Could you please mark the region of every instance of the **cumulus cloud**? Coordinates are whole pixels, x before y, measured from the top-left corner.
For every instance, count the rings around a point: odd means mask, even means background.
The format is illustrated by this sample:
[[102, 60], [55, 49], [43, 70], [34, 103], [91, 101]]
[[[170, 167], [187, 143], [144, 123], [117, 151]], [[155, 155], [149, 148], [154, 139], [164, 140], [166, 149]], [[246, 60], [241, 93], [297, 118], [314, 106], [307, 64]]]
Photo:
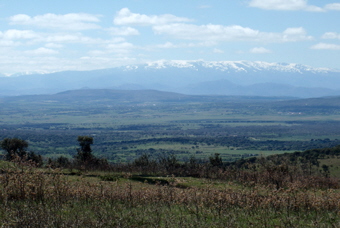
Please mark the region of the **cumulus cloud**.
[[131, 52], [135, 47], [135, 45], [131, 43], [124, 41], [123, 42], [118, 40], [111, 40], [113, 41], [105, 45], [105, 52], [110, 53], [122, 54], [125, 55]]
[[208, 24], [210, 25], [205, 25], [181, 24], [170, 24], [168, 25], [162, 25], [154, 26], [153, 29], [157, 34], [166, 34], [180, 39], [197, 40], [229, 40], [242, 39], [251, 37], [255, 37], [259, 35], [259, 31], [253, 30], [249, 28], [245, 28], [240, 26], [227, 26]]
[[154, 26], [153, 29], [156, 34], [163, 34], [171, 36], [179, 39], [196, 40], [223, 41], [248, 41], [271, 42], [293, 42], [312, 39], [312, 37], [307, 35], [306, 31], [302, 28], [290, 28], [286, 29], [283, 33], [274, 33], [262, 32], [249, 28], [236, 25], [231, 26], [215, 25], [211, 24], [205, 25], [181, 24], [177, 24], [161, 25]]
[[264, 54], [271, 53], [271, 50], [267, 49], [263, 47], [255, 47], [251, 49], [250, 52], [250, 53], [257, 54]]
[[321, 38], [324, 39], [340, 39], [340, 34], [333, 32], [329, 32], [325, 33]]
[[311, 49], [320, 50], [340, 50], [340, 45], [334, 44], [322, 43], [318, 43], [320, 44], [313, 45], [311, 48]]
[[94, 38], [85, 36], [81, 34], [69, 34], [65, 33], [67, 34], [51, 34], [43, 37], [39, 40], [40, 42], [53, 43], [72, 43], [91, 44], [99, 44], [103, 42], [103, 40], [98, 38]]
[[53, 48], [57, 47], [57, 48], [61, 47], [62, 43], [68, 43], [91, 44], [99, 44], [103, 42], [103, 40], [99, 38], [95, 38], [85, 36], [80, 33], [68, 33], [70, 32], [62, 33], [49, 33], [37, 32], [30, 30], [20, 30], [12, 29], [2, 32], [0, 30], [0, 41], [3, 45], [6, 44], [6, 46], [12, 46], [15, 44], [16, 46], [21, 45], [35, 44], [44, 43], [43, 45], [48, 48]]
[[123, 49], [132, 48], [134, 45], [130, 43], [126, 42], [122, 42], [124, 43], [117, 43], [109, 44], [107, 47], [107, 48], [112, 50], [119, 49]]
[[53, 43], [49, 43], [45, 44], [45, 47], [50, 48], [62, 48], [63, 46], [64, 45]]
[[20, 30], [12, 29], [4, 32], [0, 32], [0, 39], [11, 40], [27, 39], [31, 39], [39, 37], [39, 36], [36, 32], [29, 30]]
[[11, 40], [1, 40], [0, 38], [0, 46], [3, 47], [7, 47], [16, 46], [20, 44]]
[[112, 35], [117, 36], [128, 36], [139, 35], [139, 31], [134, 28], [130, 27], [117, 27], [113, 28], [110, 28], [109, 31]]
[[312, 36], [308, 36], [307, 33], [304, 28], [300, 27], [295, 27], [297, 28], [288, 28], [283, 32], [281, 36], [282, 36], [282, 41], [285, 42], [291, 42], [307, 40], [312, 40], [313, 38]]
[[334, 3], [330, 4], [327, 4], [325, 7], [326, 10], [340, 10], [340, 3]]
[[205, 47], [212, 46], [216, 45], [216, 42], [210, 41], [206, 41], [202, 42], [197, 42], [183, 43], [175, 44], [171, 42], [167, 42], [163, 44], [159, 44], [151, 47], [168, 49], [171, 48], [186, 48], [201, 47]]
[[101, 27], [95, 23], [100, 22], [99, 17], [94, 15], [82, 13], [78, 14], [74, 13], [62, 15], [58, 15], [49, 13], [49, 14], [40, 15], [32, 17], [25, 14], [21, 14], [15, 15], [9, 18], [10, 24], [15, 25], [22, 25], [38, 27], [48, 29], [76, 30], [99, 29]]
[[187, 18], [179, 17], [169, 14], [159, 15], [152, 15], [150, 16], [143, 14], [132, 13], [128, 8], [124, 8], [117, 12], [117, 13], [114, 19], [114, 24], [119, 25], [131, 25], [148, 26], [162, 24], [185, 22], [192, 21], [188, 19]]
[[166, 42], [166, 43], [158, 45], [155, 46], [158, 48], [166, 48], [164, 49], [171, 48], [178, 48], [178, 45], [176, 45], [171, 42]]
[[59, 53], [59, 52], [54, 50], [43, 47], [33, 50], [26, 51], [25, 53], [32, 55], [54, 55]]
[[263, 9], [268, 10], [281, 10], [292, 11], [301, 10], [310, 11], [321, 12], [325, 10], [323, 8], [311, 5], [308, 5], [308, 1], [306, 0], [252, 0], [249, 2], [249, 6]]

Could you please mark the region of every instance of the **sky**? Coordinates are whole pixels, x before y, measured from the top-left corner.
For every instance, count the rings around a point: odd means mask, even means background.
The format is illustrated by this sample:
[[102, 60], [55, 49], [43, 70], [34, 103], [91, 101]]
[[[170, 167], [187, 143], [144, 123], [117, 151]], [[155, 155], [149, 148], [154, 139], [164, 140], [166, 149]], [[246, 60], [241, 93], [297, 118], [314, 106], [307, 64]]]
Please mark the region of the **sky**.
[[0, 74], [9, 75], [21, 72], [51, 72], [71, 70], [88, 70], [110, 68], [124, 65], [139, 64], [152, 61], [163, 60], [256, 61], [305, 64], [310, 66], [340, 69], [340, 1], [332, 0], [175, 0], [168, 1], [152, 0], [61, 0], [57, 1], [45, 0], [0, 0]]

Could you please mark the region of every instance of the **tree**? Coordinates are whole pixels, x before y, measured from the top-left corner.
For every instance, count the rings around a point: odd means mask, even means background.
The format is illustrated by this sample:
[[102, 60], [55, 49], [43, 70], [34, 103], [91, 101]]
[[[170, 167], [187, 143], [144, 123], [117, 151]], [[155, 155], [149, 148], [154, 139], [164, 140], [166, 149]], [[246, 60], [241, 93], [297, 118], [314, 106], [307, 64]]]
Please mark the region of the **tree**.
[[77, 154], [74, 156], [75, 160], [75, 165], [77, 165], [86, 169], [90, 168], [91, 169], [107, 169], [109, 166], [108, 161], [105, 159], [100, 159], [95, 157], [92, 153], [91, 145], [93, 144], [93, 137], [87, 136], [78, 136], [77, 141], [79, 142], [80, 148], [77, 149]]
[[20, 158], [20, 161], [29, 161], [39, 167], [43, 166], [43, 159], [41, 155], [38, 155], [33, 152], [32, 151], [28, 152], [26, 150], [28, 146], [28, 143], [24, 140], [16, 138], [5, 138], [5, 139], [1, 141], [0, 145], [2, 149], [6, 151], [8, 153], [4, 156], [6, 160], [11, 161], [15, 160], [16, 158]]
[[5, 155], [6, 160], [12, 160], [17, 156], [21, 157], [19, 158], [24, 158], [25, 155], [27, 155], [26, 148], [28, 147], [28, 143], [24, 140], [16, 138], [5, 138], [5, 139], [1, 141], [1, 148], [7, 152], [6, 157]]
[[41, 167], [43, 164], [43, 159], [41, 155], [38, 155], [31, 151], [25, 156], [25, 157], [27, 161], [30, 161], [34, 163], [37, 167]]
[[77, 149], [77, 154], [75, 157], [76, 160], [81, 163], [89, 163], [94, 158], [92, 154], [91, 146], [93, 143], [93, 137], [87, 136], [78, 136], [77, 140], [79, 143], [80, 147], [81, 148]]
[[221, 166], [223, 165], [222, 158], [221, 158], [219, 153], [215, 153], [215, 154], [216, 155], [212, 156], [209, 157], [210, 163], [212, 166]]

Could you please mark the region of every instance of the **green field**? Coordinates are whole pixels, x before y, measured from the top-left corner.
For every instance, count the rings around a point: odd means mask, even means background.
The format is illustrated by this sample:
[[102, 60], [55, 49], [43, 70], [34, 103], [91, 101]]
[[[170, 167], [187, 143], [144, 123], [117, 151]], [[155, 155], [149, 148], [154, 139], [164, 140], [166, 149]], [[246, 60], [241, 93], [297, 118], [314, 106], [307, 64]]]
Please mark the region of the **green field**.
[[80, 135], [88, 135], [94, 137], [93, 151], [97, 156], [105, 158], [112, 162], [122, 161], [129, 162], [144, 153], [151, 153], [155, 156], [166, 153], [176, 154], [181, 160], [186, 161], [191, 156], [206, 159], [213, 154], [220, 153], [225, 162], [254, 155], [265, 155], [305, 150], [313, 148], [331, 147], [339, 144], [340, 132], [340, 113], [336, 102], [324, 106], [325, 100], [316, 101], [311, 99], [311, 105], [304, 105], [310, 100], [290, 100], [286, 98], [186, 96], [184, 100], [179, 101], [169, 95], [153, 91], [149, 96], [144, 94], [143, 98], [133, 99], [139, 96], [139, 91], [131, 91], [128, 99], [121, 95], [116, 95], [114, 90], [110, 96], [97, 95], [95, 90], [91, 90], [91, 96], [83, 92], [74, 91], [64, 94], [44, 96], [27, 96], [4, 98], [0, 100], [1, 109], [0, 116], [0, 138], [17, 137], [28, 141], [32, 150], [47, 157], [54, 157], [63, 156], [72, 157], [76, 152], [77, 145], [76, 138]]

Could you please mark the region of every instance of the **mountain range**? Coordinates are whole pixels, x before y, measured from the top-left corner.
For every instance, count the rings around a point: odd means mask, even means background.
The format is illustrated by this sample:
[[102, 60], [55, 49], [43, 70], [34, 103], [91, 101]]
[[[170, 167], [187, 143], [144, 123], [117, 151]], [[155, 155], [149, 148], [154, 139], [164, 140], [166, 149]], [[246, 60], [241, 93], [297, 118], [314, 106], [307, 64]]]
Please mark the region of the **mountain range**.
[[162, 60], [139, 65], [129, 65], [115, 68], [86, 71], [68, 71], [40, 74], [38, 73], [0, 77], [0, 96], [26, 95], [33, 94], [51, 94], [69, 90], [82, 89], [86, 88], [95, 89], [145, 90], [146, 89], [157, 90], [196, 95], [232, 95], [255, 96], [287, 96], [304, 98], [340, 95], [340, 71], [326, 68], [316, 68], [298, 64], [241, 61], [205, 61], [201, 60], [191, 61], [170, 61]]

